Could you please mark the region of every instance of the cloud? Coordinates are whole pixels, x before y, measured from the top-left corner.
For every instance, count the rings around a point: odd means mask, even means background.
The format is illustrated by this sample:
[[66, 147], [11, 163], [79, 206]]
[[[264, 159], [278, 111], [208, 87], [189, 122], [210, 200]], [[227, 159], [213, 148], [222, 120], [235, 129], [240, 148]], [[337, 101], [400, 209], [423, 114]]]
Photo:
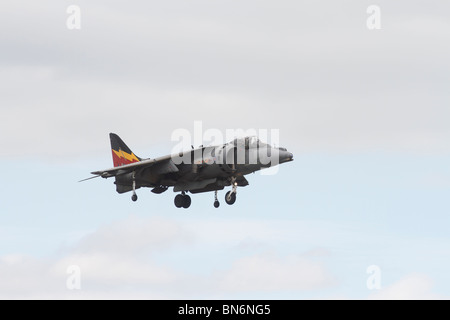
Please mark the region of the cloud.
[[[131, 216], [123, 220], [101, 227], [96, 231], [83, 237], [80, 241], [70, 248], [65, 248], [53, 257], [35, 258], [24, 255], [8, 255], [0, 258], [0, 274], [2, 278], [0, 285], [0, 298], [23, 298], [27, 299], [42, 298], [95, 298], [103, 295], [112, 298], [141, 296], [143, 298], [165, 298], [165, 293], [161, 288], [173, 285], [181, 275], [175, 268], [159, 262], [154, 256], [158, 254], [159, 250], [168, 250], [174, 246], [189, 242], [188, 237], [177, 224], [168, 220], [156, 219], [145, 219]], [[66, 285], [67, 278], [71, 275], [67, 272], [72, 265], [80, 269], [81, 290], [69, 290]], [[128, 292], [129, 287], [133, 288], [132, 292]]]
[[166, 250], [170, 250], [174, 246], [190, 243], [191, 239], [190, 235], [186, 232], [175, 222], [169, 220], [154, 218], [146, 219], [131, 215], [125, 219], [101, 227], [94, 232], [85, 236], [61, 258], [52, 266], [55, 273], [65, 272], [66, 268], [71, 265], [79, 266], [83, 273], [83, 278], [86, 282], [113, 285], [132, 285], [139, 286], [167, 284], [174, 282], [178, 276], [177, 272], [171, 268], [154, 261], [153, 255]]
[[448, 299], [440, 295], [433, 292], [433, 280], [429, 276], [418, 273], [412, 273], [392, 284], [369, 296], [369, 299], [382, 300], [425, 300]]
[[127, 285], [142, 286], [166, 284], [176, 281], [176, 272], [165, 266], [159, 265], [150, 260], [145, 260], [139, 257], [125, 256], [118, 254], [107, 254], [98, 253], [94, 254], [72, 254], [59, 260], [53, 267], [56, 274], [62, 271], [66, 271], [69, 266], [74, 265], [79, 267], [82, 272], [82, 279], [91, 286], [94, 284], [118, 286]]
[[[450, 28], [442, 14], [448, 11], [448, 4], [439, 4], [425, 14], [422, 9], [405, 2], [408, 12], [404, 13], [405, 5], [380, 4], [385, 19], [379, 32], [370, 32], [365, 28], [366, 8], [363, 4], [340, 4], [330, 1], [325, 5], [304, 7], [299, 1], [284, 1], [276, 6], [269, 2], [242, 1], [231, 4], [195, 2], [188, 6], [181, 0], [165, 4], [151, 4], [141, 1], [132, 6], [118, 2], [99, 3], [81, 2], [82, 30], [70, 31], [65, 27], [66, 7], [59, 2], [48, 0], [38, 5], [27, 4], [27, 11], [16, 1], [5, 1], [3, 24], [10, 27], [0, 30], [2, 56], [0, 60], [1, 116], [2, 157], [20, 156], [61, 157], [65, 159], [97, 150], [105, 150], [109, 131], [125, 132], [134, 144], [148, 146], [158, 142], [169, 142], [172, 131], [180, 127], [190, 129], [194, 120], [203, 120], [206, 128], [253, 128], [280, 129], [281, 140], [302, 150], [352, 151], [383, 150], [427, 152], [449, 152], [449, 141], [446, 75], [450, 47], [447, 40]], [[229, 8], [240, 7], [239, 14]]]
[[220, 288], [227, 291], [250, 292], [273, 292], [290, 290], [297, 291], [319, 289], [332, 286], [335, 282], [333, 278], [323, 264], [310, 259], [293, 255], [282, 257], [270, 254], [260, 254], [242, 258], [234, 262], [232, 267], [224, 274], [220, 284]]
[[55, 288], [54, 274], [49, 269], [51, 262], [47, 259], [40, 259], [18, 254], [8, 255], [0, 257], [0, 275], [1, 279], [0, 284], [0, 299], [28, 297], [30, 292], [32, 296], [38, 292], [45, 294], [46, 291], [53, 291]]
[[78, 253], [84, 254], [95, 253], [110, 253], [128, 255], [144, 254], [155, 251], [168, 249], [174, 245], [181, 243], [189, 243], [193, 237], [178, 224], [170, 220], [157, 218], [146, 219], [132, 215], [126, 219], [103, 226], [98, 229], [93, 233], [85, 236], [72, 250]]
[[[210, 234], [212, 245], [193, 233], [193, 224], [188, 227], [172, 220], [157, 218], [144, 218], [130, 216], [125, 219], [100, 227], [96, 231], [86, 235], [73, 245], [62, 249], [53, 256], [37, 258], [25, 255], [7, 255], [0, 257], [0, 298], [9, 299], [58, 299], [137, 298], [166, 299], [219, 297], [226, 298], [233, 297], [237, 294], [251, 295], [256, 291], [262, 294], [293, 292], [325, 288], [334, 285], [334, 279], [322, 262], [323, 250], [318, 254], [280, 253], [276, 250], [254, 253], [267, 247], [262, 244], [256, 248], [229, 246], [230, 243], [250, 241], [264, 229], [235, 236], [230, 240], [227, 233], [214, 237]], [[66, 285], [67, 279], [72, 275], [69, 271], [72, 265], [80, 270], [80, 290], [69, 290]], [[208, 259], [219, 252], [222, 259]], [[220, 229], [220, 221], [217, 221], [216, 229]]]

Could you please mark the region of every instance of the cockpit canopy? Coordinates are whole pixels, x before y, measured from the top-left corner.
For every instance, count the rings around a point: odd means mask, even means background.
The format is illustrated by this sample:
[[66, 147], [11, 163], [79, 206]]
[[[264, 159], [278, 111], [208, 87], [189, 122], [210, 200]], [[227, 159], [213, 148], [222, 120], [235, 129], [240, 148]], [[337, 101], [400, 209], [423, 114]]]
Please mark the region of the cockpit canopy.
[[254, 136], [248, 136], [250, 137], [238, 138], [234, 139], [232, 143], [236, 146], [239, 147], [245, 147], [245, 149], [263, 147], [270, 147], [269, 145], [261, 141], [258, 137]]

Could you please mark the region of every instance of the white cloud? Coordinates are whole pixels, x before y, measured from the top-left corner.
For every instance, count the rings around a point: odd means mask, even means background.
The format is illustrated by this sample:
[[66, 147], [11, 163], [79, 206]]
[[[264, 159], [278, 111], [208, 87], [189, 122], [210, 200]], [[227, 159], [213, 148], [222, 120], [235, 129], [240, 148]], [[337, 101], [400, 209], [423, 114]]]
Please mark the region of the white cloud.
[[[61, 250], [57, 256], [45, 258], [35, 258], [23, 255], [8, 255], [0, 258], [0, 274], [2, 278], [0, 285], [0, 298], [7, 298], [94, 298], [104, 296], [112, 298], [131, 298], [136, 296], [144, 298], [162, 298], [166, 296], [162, 288], [173, 285], [181, 275], [172, 267], [159, 262], [153, 257], [161, 250], [169, 250], [174, 246], [190, 242], [189, 237], [180, 227], [177, 223], [167, 220], [153, 218], [145, 219], [134, 216], [130, 216], [126, 219], [101, 227], [96, 231], [83, 237], [79, 242], [72, 247]], [[67, 270], [72, 264], [80, 268], [81, 290], [69, 290], [66, 286], [66, 281], [69, 276]], [[134, 289], [129, 292], [130, 287]]]
[[[207, 232], [203, 238], [193, 234], [195, 221], [189, 227], [167, 219], [130, 217], [102, 227], [85, 236], [73, 246], [59, 251], [58, 255], [45, 258], [35, 258], [24, 255], [6, 255], [0, 258], [0, 298], [16, 299], [57, 298], [179, 298], [234, 297], [234, 294], [251, 294], [258, 290], [262, 294], [293, 292], [325, 288], [334, 284], [334, 280], [321, 261], [323, 250], [319, 256], [308, 253], [301, 255], [297, 253], [278, 253], [276, 249], [269, 253], [253, 253], [267, 247], [263, 243], [256, 248], [239, 246], [242, 241], [260, 241], [261, 231], [267, 240], [279, 241], [257, 226], [255, 232], [236, 234], [230, 239], [228, 232], [215, 237]], [[79, 267], [81, 290], [69, 290], [66, 286], [68, 268], [74, 265]], [[207, 258], [220, 252], [223, 260]], [[206, 224], [218, 230], [221, 226], [220, 220], [215, 227], [212, 223]], [[203, 226], [199, 226], [201, 235]], [[230, 247], [229, 243], [238, 243]]]
[[168, 284], [176, 280], [176, 272], [166, 266], [160, 266], [151, 261], [142, 259], [141, 257], [135, 257], [121, 254], [101, 253], [91, 253], [89, 254], [72, 254], [59, 260], [53, 267], [54, 272], [61, 275], [66, 272], [67, 268], [72, 265], [78, 266], [82, 272], [82, 279], [90, 284], [111, 285], [115, 286], [126, 285], [144, 286], [153, 285]]
[[127, 255], [144, 254], [149, 252], [168, 249], [174, 245], [182, 243], [189, 243], [193, 237], [178, 224], [171, 220], [156, 218], [146, 219], [138, 216], [130, 215], [126, 219], [106, 225], [101, 227], [93, 233], [85, 236], [76, 246], [73, 250], [77, 253], [85, 254], [86, 253], [109, 253]]
[[304, 290], [310, 290], [328, 287], [334, 284], [333, 278], [323, 264], [304, 257], [294, 256], [280, 257], [276, 255], [268, 254], [260, 254], [242, 258], [234, 262], [232, 267], [224, 274], [220, 284], [220, 288], [227, 291], [262, 292], [273, 292], [291, 290], [295, 291]]
[[279, 128], [284, 141], [303, 150], [394, 150], [426, 152], [449, 151], [448, 104], [445, 77], [449, 68], [447, 57], [450, 49], [447, 39], [450, 26], [442, 16], [449, 4], [441, 4], [426, 14], [408, 3], [406, 15], [404, 5], [380, 4], [384, 16], [382, 31], [370, 33], [365, 27], [366, 9], [362, 4], [339, 4], [332, 2], [306, 8], [299, 2], [284, 1], [276, 6], [269, 2], [235, 2], [240, 9], [237, 13], [230, 4], [196, 2], [187, 7], [183, 1], [171, 2], [171, 6], [138, 2], [133, 6], [116, 2], [100, 3], [82, 2], [82, 30], [68, 31], [65, 26], [66, 9], [62, 3], [48, 0], [42, 4], [28, 4], [26, 11], [18, 1], [5, 1], [3, 23], [11, 27], [0, 30], [3, 56], [0, 61], [1, 117], [2, 156], [35, 155], [46, 157], [82, 155], [93, 150], [101, 150], [110, 131], [126, 132], [135, 144], [149, 146], [158, 141], [169, 141], [172, 130], [181, 127], [190, 129], [194, 120], [202, 120], [211, 128]]
[[369, 299], [386, 300], [425, 300], [448, 299], [440, 295], [433, 292], [433, 281], [429, 276], [418, 273], [414, 273], [406, 276], [393, 284], [381, 289], [368, 297]]

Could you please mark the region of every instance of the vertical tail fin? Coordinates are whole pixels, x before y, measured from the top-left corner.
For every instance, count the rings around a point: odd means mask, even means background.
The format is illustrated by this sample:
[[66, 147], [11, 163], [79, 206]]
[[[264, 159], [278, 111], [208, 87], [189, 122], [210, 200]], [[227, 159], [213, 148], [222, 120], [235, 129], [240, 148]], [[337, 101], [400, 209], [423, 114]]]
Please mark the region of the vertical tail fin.
[[135, 155], [123, 141], [119, 136], [113, 133], [110, 133], [110, 137], [114, 167], [116, 167], [136, 162], [141, 161], [141, 158]]

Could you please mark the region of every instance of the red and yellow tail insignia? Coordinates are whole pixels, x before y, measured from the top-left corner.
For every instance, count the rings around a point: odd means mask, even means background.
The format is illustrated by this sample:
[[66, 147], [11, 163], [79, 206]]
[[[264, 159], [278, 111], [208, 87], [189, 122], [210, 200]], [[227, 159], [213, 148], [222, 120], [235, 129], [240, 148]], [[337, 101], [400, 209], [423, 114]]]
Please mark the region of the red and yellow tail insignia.
[[128, 153], [120, 149], [117, 151], [113, 149], [112, 148], [113, 162], [115, 167], [133, 163], [139, 161], [138, 157], [132, 153]]

